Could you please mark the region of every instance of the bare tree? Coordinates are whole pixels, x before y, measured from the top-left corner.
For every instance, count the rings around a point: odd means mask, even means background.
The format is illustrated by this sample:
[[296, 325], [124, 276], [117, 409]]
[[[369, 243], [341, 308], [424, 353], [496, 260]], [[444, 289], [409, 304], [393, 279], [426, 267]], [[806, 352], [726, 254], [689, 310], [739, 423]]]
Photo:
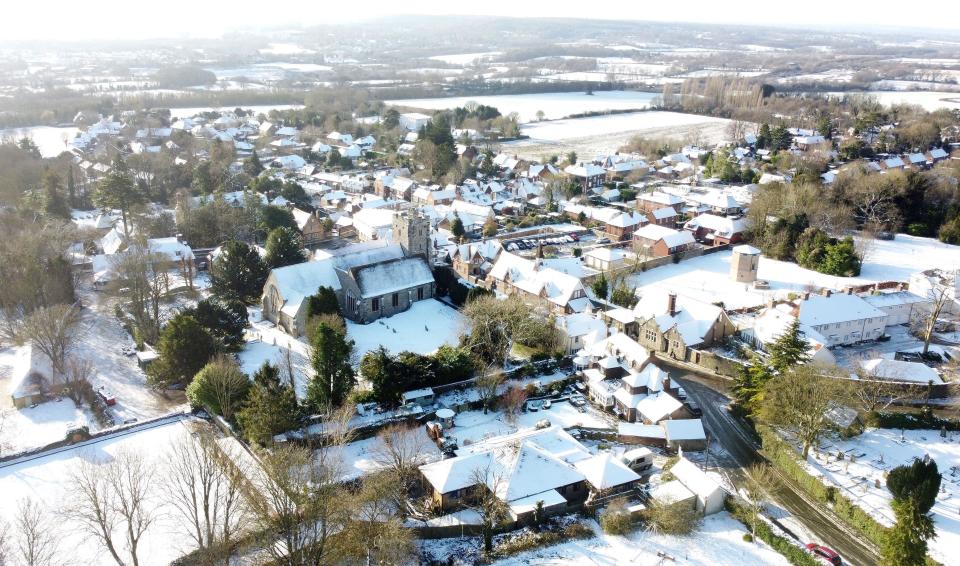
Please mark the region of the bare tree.
[[112, 266], [117, 275], [115, 286], [120, 293], [127, 301], [129, 310], [144, 340], [152, 343], [157, 337], [159, 332], [160, 312], [160, 304], [170, 289], [169, 269], [171, 264], [166, 255], [150, 252], [143, 244], [137, 244], [123, 254], [118, 254]]
[[63, 382], [65, 389], [65, 394], [79, 406], [83, 399], [83, 392], [91, 387], [90, 383], [96, 371], [96, 367], [94, 363], [87, 358], [75, 357], [71, 357], [67, 360], [66, 367], [66, 371], [63, 377]]
[[329, 449], [321, 449], [315, 452], [297, 446], [287, 445], [261, 454], [262, 476], [250, 500], [256, 530], [262, 534], [264, 547], [274, 563], [289, 566], [337, 563], [343, 556], [343, 549], [338, 546], [335, 535], [341, 532], [351, 512], [346, 502], [350, 496], [340, 484], [341, 468]]
[[481, 374], [475, 378], [475, 386], [482, 400], [485, 414], [492, 408], [497, 396], [498, 387], [504, 382], [504, 374], [494, 365], [492, 364], [485, 367]]
[[26, 566], [50, 566], [56, 563], [58, 551], [57, 541], [54, 524], [41, 505], [28, 498], [20, 501], [15, 519], [15, 525], [19, 535], [16, 540], [16, 552], [20, 563]]
[[764, 390], [764, 398], [761, 413], [765, 421], [784, 430], [793, 436], [802, 446], [802, 455], [805, 460], [810, 450], [833, 425], [827, 413], [830, 409], [835, 407], [838, 399], [844, 399], [844, 383], [828, 374], [828, 369], [821, 366], [804, 364], [797, 366], [769, 381]]
[[744, 470], [745, 480], [745, 490], [746, 498], [750, 506], [752, 522], [751, 527], [751, 533], [756, 539], [756, 526], [764, 504], [769, 497], [769, 491], [775, 489], [779, 480], [778, 477], [769, 465], [765, 463], [755, 463]]
[[430, 461], [429, 440], [424, 430], [414, 426], [398, 423], [384, 428], [377, 436], [377, 442], [371, 449], [371, 457], [375, 462], [395, 475], [400, 486], [400, 493], [401, 499], [396, 502], [402, 507], [405, 498], [410, 492], [416, 482], [419, 466]]
[[858, 366], [857, 374], [859, 379], [850, 383], [848, 388], [850, 404], [860, 411], [866, 413], [883, 410], [902, 400], [923, 398], [926, 388], [917, 384], [894, 382], [878, 377]]
[[0, 518], [0, 566], [7, 566], [12, 564], [12, 556], [10, 548], [9, 533], [9, 526], [7, 522]]
[[169, 501], [183, 521], [183, 525], [196, 545], [212, 563], [222, 561], [227, 565], [237, 538], [248, 518], [246, 504], [242, 488], [243, 472], [220, 451], [212, 431], [207, 427], [194, 429], [192, 436], [184, 435], [172, 443], [167, 453], [168, 475], [163, 479], [169, 495]]
[[484, 540], [484, 551], [489, 554], [493, 550], [492, 540], [494, 533], [508, 516], [508, 508], [505, 502], [497, 496], [505, 480], [501, 474], [490, 466], [474, 469], [471, 475], [471, 482], [474, 490], [472, 508], [480, 515], [482, 535]]
[[152, 464], [146, 461], [141, 454], [123, 449], [109, 461], [89, 455], [85, 456], [73, 472], [74, 494], [65, 511], [78, 522], [87, 533], [102, 543], [119, 566], [125, 566], [128, 562], [119, 554], [124, 551], [133, 566], [139, 566], [138, 545], [143, 535], [153, 523], [156, 517], [152, 507], [151, 486], [155, 472]]
[[65, 304], [60, 304], [47, 307], [39, 308], [26, 317], [22, 325], [21, 334], [24, 340], [29, 341], [50, 360], [54, 375], [49, 377], [55, 382], [64, 374], [66, 367], [66, 358], [75, 345], [78, 335], [78, 328], [81, 318], [80, 310], [74, 306]]
[[952, 299], [948, 285], [932, 282], [931, 287], [927, 293], [927, 297], [930, 302], [928, 309], [919, 309], [915, 312], [911, 325], [913, 332], [923, 340], [923, 347], [922, 354], [926, 355], [929, 350], [929, 345], [933, 337], [937, 322], [942, 312]]
[[349, 503], [349, 507], [355, 510], [348, 527], [344, 529], [344, 553], [355, 560], [362, 560], [367, 564], [401, 565], [409, 563], [414, 551], [412, 532], [404, 527], [402, 514], [398, 512], [393, 496], [403, 489], [396, 475], [388, 472], [369, 475], [364, 477], [361, 487]]
[[504, 411], [504, 415], [507, 421], [511, 424], [515, 424], [519, 415], [522, 410], [527, 398], [527, 394], [524, 389], [516, 385], [511, 385], [504, 394], [501, 400], [501, 405]]

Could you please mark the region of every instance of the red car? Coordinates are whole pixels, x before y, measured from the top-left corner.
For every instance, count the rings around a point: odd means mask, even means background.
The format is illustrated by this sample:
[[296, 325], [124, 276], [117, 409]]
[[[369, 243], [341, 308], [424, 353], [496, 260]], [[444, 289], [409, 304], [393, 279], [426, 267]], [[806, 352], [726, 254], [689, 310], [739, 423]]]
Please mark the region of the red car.
[[839, 554], [831, 549], [827, 547], [814, 543], [808, 543], [806, 547], [808, 551], [823, 562], [836, 566], [842, 566], [843, 562]]

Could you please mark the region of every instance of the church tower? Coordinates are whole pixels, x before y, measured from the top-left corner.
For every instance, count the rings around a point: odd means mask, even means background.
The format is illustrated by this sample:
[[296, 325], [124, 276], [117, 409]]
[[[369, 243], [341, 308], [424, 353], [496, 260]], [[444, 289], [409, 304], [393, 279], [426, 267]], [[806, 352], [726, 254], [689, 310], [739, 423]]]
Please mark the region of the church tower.
[[419, 210], [417, 209], [394, 214], [392, 225], [394, 242], [400, 244], [406, 256], [422, 255], [429, 265], [433, 266], [433, 251], [430, 219]]

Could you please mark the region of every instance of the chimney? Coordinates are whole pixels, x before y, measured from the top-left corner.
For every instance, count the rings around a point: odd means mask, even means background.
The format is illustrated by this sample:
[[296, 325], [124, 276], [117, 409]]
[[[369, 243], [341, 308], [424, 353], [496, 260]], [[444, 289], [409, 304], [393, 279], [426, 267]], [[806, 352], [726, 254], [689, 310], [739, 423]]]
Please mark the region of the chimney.
[[821, 295], [828, 298], [832, 295], [832, 291], [829, 289], [825, 288], [821, 290]]
[[668, 312], [670, 316], [674, 316], [676, 313], [676, 301], [677, 297], [676, 293], [672, 292], [668, 294]]
[[846, 288], [846, 294], [849, 295], [853, 295], [853, 287], [850, 287]]
[[802, 300], [806, 301], [810, 299], [810, 295], [811, 295], [809, 291], [802, 293]]

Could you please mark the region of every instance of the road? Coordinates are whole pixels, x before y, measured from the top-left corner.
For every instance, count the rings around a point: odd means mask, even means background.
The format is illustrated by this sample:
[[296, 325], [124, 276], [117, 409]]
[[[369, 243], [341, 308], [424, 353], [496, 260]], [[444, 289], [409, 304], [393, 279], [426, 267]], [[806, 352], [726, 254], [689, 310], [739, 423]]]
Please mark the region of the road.
[[[718, 463], [736, 484], [743, 480], [742, 469], [764, 458], [758, 452], [759, 446], [753, 435], [743, 422], [731, 415], [727, 409], [729, 398], [714, 388], [723, 389], [722, 385], [707, 385], [704, 379], [688, 374], [674, 376], [682, 385], [690, 398], [699, 405], [703, 413], [702, 418], [709, 434], [723, 446], [729, 456], [718, 458]], [[837, 517], [820, 503], [807, 499], [793, 483], [781, 476], [781, 481], [771, 495], [775, 503], [791, 514], [800, 524], [818, 540], [801, 542], [817, 542], [836, 550], [844, 558], [844, 563], [856, 566], [872, 566], [879, 561], [879, 553], [870, 543], [841, 523]]]

